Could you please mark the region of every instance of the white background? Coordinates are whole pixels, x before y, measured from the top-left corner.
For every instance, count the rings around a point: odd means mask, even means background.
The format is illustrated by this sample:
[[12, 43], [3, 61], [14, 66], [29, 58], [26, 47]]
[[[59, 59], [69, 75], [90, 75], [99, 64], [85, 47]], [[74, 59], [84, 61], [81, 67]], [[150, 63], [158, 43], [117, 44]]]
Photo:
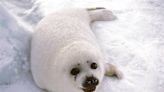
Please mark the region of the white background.
[[36, 24], [40, 21], [43, 17], [52, 12], [63, 8], [78, 7], [94, 7], [98, 6], [105, 7], [113, 12], [117, 18], [116, 20], [107, 22], [98, 22], [94, 23], [92, 27], [100, 45], [106, 57], [107, 62], [113, 63], [119, 67], [125, 76], [122, 80], [118, 80], [114, 78], [109, 78], [105, 77], [103, 82], [101, 86], [98, 90], [98, 92], [164, 92], [164, 11], [164, 0], [0, 0], [0, 92], [42, 92], [39, 88], [36, 87], [32, 79], [29, 67], [30, 67], [29, 60], [30, 43], [30, 39]]

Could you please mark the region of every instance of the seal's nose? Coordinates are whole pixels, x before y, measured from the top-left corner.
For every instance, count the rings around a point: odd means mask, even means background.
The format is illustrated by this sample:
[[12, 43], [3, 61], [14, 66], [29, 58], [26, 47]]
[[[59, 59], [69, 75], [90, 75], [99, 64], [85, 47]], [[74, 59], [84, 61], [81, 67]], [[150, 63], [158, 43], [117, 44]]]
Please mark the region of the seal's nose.
[[86, 79], [83, 84], [83, 87], [87, 87], [85, 88], [92, 86], [97, 86], [99, 84], [99, 80], [96, 78], [92, 76], [93, 77], [86, 77]]

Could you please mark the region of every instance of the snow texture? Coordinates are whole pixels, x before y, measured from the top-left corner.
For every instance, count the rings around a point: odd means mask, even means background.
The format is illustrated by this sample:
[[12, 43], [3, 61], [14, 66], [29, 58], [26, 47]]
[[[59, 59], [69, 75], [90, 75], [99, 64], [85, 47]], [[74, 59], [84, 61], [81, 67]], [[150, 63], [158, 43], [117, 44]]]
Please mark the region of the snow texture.
[[124, 78], [122, 80], [118, 80], [114, 78], [105, 77], [103, 82], [101, 86], [98, 90], [98, 92], [164, 92], [164, 27], [164, 0], [0, 0], [0, 92], [42, 92], [35, 84], [32, 78], [30, 71], [29, 61], [30, 41], [32, 33], [32, 30], [35, 26], [43, 17], [52, 12], [63, 8], [78, 7], [94, 7], [98, 6], [105, 7], [113, 11], [117, 18], [115, 21], [103, 22], [97, 22], [93, 24], [93, 29], [99, 43], [104, 53], [106, 58], [106, 62], [112, 63], [118, 66], [124, 74]]

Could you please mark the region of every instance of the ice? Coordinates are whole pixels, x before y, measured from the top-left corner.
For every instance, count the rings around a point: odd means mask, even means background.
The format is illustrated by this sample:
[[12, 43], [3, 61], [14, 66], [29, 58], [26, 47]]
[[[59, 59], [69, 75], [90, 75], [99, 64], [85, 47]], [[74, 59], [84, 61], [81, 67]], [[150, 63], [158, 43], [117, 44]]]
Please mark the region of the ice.
[[113, 11], [113, 13], [117, 16], [117, 20], [106, 22], [98, 22], [94, 23], [92, 27], [99, 43], [106, 58], [106, 62], [114, 63], [123, 72], [124, 76], [123, 80], [118, 80], [114, 78], [105, 77], [98, 92], [164, 92], [164, 32], [164, 0], [0, 0], [0, 92], [41, 92], [41, 90], [37, 87], [32, 79], [29, 66], [29, 60], [30, 42], [33, 28], [35, 28], [35, 26], [43, 17], [52, 12], [63, 8], [78, 7], [94, 7], [98, 6], [105, 7]]

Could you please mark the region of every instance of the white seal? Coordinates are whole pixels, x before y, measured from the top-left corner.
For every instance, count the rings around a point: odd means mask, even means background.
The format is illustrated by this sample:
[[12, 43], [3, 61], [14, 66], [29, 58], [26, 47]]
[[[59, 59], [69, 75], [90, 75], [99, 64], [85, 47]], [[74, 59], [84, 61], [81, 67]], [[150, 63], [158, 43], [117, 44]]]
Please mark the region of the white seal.
[[121, 79], [121, 72], [118, 71], [116, 67], [110, 64], [105, 64], [103, 55], [99, 46], [96, 40], [96, 38], [91, 29], [90, 24], [94, 21], [99, 21], [112, 20], [114, 17], [111, 11], [107, 10], [103, 8], [99, 7], [100, 8], [80, 9], [64, 9], [60, 11], [51, 14], [46, 17], [38, 24], [36, 29], [33, 35], [31, 49], [31, 69], [34, 80], [39, 87], [47, 90], [50, 92], [93, 92], [97, 89], [103, 78], [105, 74], [109, 76], [115, 75]]

